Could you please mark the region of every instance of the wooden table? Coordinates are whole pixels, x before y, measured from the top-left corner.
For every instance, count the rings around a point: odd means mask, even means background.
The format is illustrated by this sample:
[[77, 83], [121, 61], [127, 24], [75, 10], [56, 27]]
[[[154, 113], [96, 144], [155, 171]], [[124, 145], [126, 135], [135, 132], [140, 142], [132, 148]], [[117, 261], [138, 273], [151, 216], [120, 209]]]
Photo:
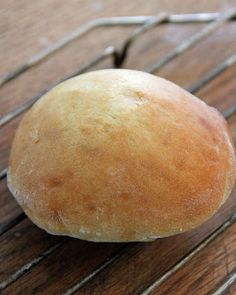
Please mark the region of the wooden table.
[[[188, 294], [236, 294], [236, 226], [235, 221], [236, 201], [236, 188], [230, 197], [216, 215], [194, 231], [148, 243], [112, 244], [96, 244], [70, 238], [66, 239], [48, 234], [38, 228], [24, 215], [7, 188], [5, 176], [0, 180], [0, 280], [3, 294], [131, 294]], [[67, 34], [83, 24], [98, 17], [136, 15], [155, 15], [163, 11], [170, 13], [213, 12], [222, 11], [236, 6], [236, 1], [205, 1], [201, 0], [173, 1], [73, 1], [53, 0], [33, 1], [2, 0], [0, 10], [0, 76], [17, 67]], [[77, 40], [30, 69], [0, 88], [0, 116], [4, 116], [38, 93], [74, 71], [94, 57], [110, 44], [118, 48], [136, 27], [114, 27], [112, 28], [99, 28]], [[155, 73], [188, 88], [222, 62], [236, 51], [236, 21], [229, 21], [194, 46], [160, 68]], [[123, 67], [144, 70], [165, 56], [184, 40], [205, 27], [206, 23], [197, 24], [165, 24], [157, 26], [138, 38], [133, 45]], [[236, 102], [236, 65], [223, 71], [208, 83], [197, 91], [197, 95], [223, 112]], [[0, 128], [0, 170], [6, 167], [10, 147], [15, 130], [22, 115]], [[234, 142], [236, 141], [236, 113], [228, 119]], [[108, 58], [92, 68], [112, 67], [112, 59]]]

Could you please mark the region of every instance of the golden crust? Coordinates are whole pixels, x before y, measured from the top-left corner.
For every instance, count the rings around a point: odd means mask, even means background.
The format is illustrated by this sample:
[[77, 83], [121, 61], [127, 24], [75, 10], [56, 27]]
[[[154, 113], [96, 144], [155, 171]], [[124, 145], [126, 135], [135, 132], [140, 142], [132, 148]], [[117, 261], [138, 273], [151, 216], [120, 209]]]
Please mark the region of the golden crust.
[[236, 174], [236, 162], [234, 150], [229, 134], [226, 121], [217, 111], [176, 85], [166, 80], [142, 72], [127, 70], [102, 70], [81, 75], [62, 83], [43, 96], [24, 117], [16, 133], [11, 152], [8, 173], [8, 185], [19, 204], [34, 223], [51, 233], [71, 236], [94, 241], [143, 241], [171, 235], [189, 230], [199, 225], [215, 213], [231, 192]]

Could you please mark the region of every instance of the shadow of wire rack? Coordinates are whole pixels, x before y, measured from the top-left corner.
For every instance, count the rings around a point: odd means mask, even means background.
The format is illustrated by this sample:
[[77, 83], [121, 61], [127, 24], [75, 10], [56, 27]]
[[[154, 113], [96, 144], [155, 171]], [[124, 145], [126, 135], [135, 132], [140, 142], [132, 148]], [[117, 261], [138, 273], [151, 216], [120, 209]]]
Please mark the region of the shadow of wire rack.
[[[128, 37], [119, 50], [112, 46], [106, 48], [96, 56], [81, 67], [75, 72], [56, 83], [25, 102], [15, 109], [6, 114], [0, 118], [0, 128], [9, 123], [18, 116], [26, 111], [45, 93], [52, 87], [67, 79], [85, 72], [102, 61], [110, 58], [114, 67], [119, 68], [127, 58], [133, 43], [143, 34], [147, 31], [163, 23], [195, 23], [204, 22], [207, 24], [199, 31], [183, 41], [176, 47], [155, 63], [148, 67], [146, 71], [150, 73], [154, 73], [180, 55], [195, 45], [201, 40], [209, 35], [227, 22], [236, 20], [236, 9], [232, 9], [222, 13], [175, 14], [160, 13], [155, 16], [137, 16], [115, 17], [101, 18], [93, 20], [78, 28], [53, 44], [49, 47], [35, 55], [19, 67], [5, 74], [0, 80], [0, 87], [14, 79], [29, 69], [40, 63], [73, 41], [94, 30], [100, 27], [133, 26], [137, 27]], [[236, 52], [224, 60], [217, 66], [207, 73], [199, 80], [194, 83], [188, 90], [194, 93], [225, 70], [236, 63]], [[43, 253], [36, 259], [24, 265], [15, 273], [6, 280], [0, 283], [0, 290], [5, 288], [21, 276], [36, 263], [37, 263], [49, 255], [62, 245], [66, 239], [64, 239], [59, 242]], [[4, 233], [20, 222], [26, 217], [23, 212], [12, 220], [0, 225], [0, 235]], [[221, 233], [224, 229], [234, 222], [236, 218], [235, 214], [216, 231], [207, 238], [205, 246], [217, 235]], [[229, 119], [236, 111], [236, 102], [230, 107], [223, 112], [224, 118]], [[157, 281], [141, 294], [146, 295], [150, 293], [153, 288], [160, 284], [162, 279], [166, 279], [171, 273], [166, 272], [167, 276]], [[102, 267], [98, 269], [92, 274], [93, 276], [114, 261], [116, 255], [108, 261], [104, 263]], [[65, 294], [71, 294], [78, 290], [83, 282], [80, 282], [69, 289]], [[0, 180], [6, 177], [7, 171], [7, 167], [0, 172]], [[191, 252], [186, 258], [189, 259], [200, 250], [200, 247]], [[177, 264], [177, 268], [172, 271], [172, 273], [178, 269], [182, 264]]]

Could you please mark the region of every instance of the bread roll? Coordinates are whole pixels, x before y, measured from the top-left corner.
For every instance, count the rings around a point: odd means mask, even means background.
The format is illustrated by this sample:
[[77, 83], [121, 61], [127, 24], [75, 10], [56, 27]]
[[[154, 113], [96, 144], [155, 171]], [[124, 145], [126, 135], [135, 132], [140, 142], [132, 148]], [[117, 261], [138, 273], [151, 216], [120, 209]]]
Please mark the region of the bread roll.
[[193, 229], [212, 216], [228, 197], [232, 189], [236, 174], [236, 162], [234, 150], [226, 122], [220, 113], [180, 87], [164, 79], [138, 71], [112, 69], [87, 73], [68, 80], [58, 85], [41, 98], [24, 117], [16, 133], [11, 152], [8, 173], [8, 187], [24, 211], [35, 224], [53, 234], [70, 236], [91, 241], [121, 242], [136, 241], [147, 241], [176, 234]]

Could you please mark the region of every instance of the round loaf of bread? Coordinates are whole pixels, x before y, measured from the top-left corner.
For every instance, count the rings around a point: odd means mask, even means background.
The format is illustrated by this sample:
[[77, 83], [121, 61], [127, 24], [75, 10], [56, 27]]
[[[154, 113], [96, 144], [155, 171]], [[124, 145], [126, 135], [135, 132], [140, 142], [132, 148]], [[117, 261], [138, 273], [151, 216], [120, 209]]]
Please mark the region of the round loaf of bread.
[[50, 233], [58, 235], [66, 235], [92, 241], [122, 242], [131, 241], [146, 241], [187, 231], [196, 227], [212, 216], [228, 197], [232, 189], [236, 174], [236, 162], [234, 150], [226, 122], [220, 113], [180, 87], [164, 79], [138, 71], [112, 69], [92, 72], [81, 75], [59, 84], [40, 99], [24, 117], [16, 133], [11, 152], [7, 177], [9, 189], [29, 218], [36, 224]]

